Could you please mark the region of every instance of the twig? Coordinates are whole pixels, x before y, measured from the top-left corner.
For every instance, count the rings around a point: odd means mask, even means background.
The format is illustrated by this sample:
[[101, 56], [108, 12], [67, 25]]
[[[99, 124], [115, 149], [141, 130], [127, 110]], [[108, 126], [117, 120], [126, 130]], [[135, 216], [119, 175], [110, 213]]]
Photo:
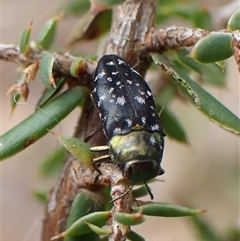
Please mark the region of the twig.
[[173, 26], [170, 27], [161, 29], [154, 29], [153, 27], [146, 37], [145, 41], [145, 45], [146, 49], [150, 52], [156, 52], [161, 53], [165, 51], [170, 49], [174, 49], [182, 47], [188, 47], [193, 46], [202, 38], [208, 35], [209, 35], [210, 32], [202, 29], [195, 29], [183, 27]]
[[[29, 52], [27, 56], [24, 55], [20, 53], [19, 49], [17, 46], [4, 44], [0, 44], [0, 60], [11, 62], [24, 65], [24, 66], [28, 66], [38, 60], [40, 60], [42, 55], [44, 51], [39, 49], [34, 49], [32, 48]], [[70, 75], [70, 68], [72, 63], [74, 59], [74, 57], [67, 53], [63, 54], [59, 53], [52, 53], [55, 59], [54, 61], [53, 70], [54, 70], [60, 73]], [[87, 61], [86, 62], [86, 67], [85, 74], [89, 75], [91, 77], [94, 72], [95, 68], [95, 64], [93, 62]]]

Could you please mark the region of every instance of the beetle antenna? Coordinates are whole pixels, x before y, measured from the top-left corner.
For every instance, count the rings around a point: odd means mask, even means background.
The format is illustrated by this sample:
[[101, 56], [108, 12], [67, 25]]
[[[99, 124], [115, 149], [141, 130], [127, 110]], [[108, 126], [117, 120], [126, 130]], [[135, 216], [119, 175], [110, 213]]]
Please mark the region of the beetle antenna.
[[154, 196], [146, 182], [144, 182], [144, 184], [151, 199], [152, 201], [154, 198]]
[[131, 185], [125, 192], [118, 197], [116, 197], [116, 198], [111, 200], [110, 203], [110, 204], [118, 200], [123, 197], [131, 190], [132, 190], [132, 189], [134, 185]]

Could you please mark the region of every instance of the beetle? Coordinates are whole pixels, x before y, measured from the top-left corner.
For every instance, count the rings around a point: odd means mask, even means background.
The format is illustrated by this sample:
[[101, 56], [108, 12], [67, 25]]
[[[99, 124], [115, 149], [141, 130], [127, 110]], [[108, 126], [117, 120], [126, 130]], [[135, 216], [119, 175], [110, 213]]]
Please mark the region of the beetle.
[[158, 175], [162, 175], [164, 171], [161, 167], [161, 163], [164, 147], [164, 133], [162, 123], [156, 109], [153, 95], [151, 90], [145, 80], [128, 63], [118, 56], [112, 54], [103, 56], [99, 61], [96, 70], [93, 83], [92, 97], [96, 107], [98, 109], [104, 133], [109, 142], [108, 146], [92, 147], [91, 151], [108, 151], [109, 155], [100, 157], [93, 160], [97, 162], [110, 156], [111, 162], [119, 168], [132, 185], [144, 183], [152, 198], [150, 191], [145, 183]]

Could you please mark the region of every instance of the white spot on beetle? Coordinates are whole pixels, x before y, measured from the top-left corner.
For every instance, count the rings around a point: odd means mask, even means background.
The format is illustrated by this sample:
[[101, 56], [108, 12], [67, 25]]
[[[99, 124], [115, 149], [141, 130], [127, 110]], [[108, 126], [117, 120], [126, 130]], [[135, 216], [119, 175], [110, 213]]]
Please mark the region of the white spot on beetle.
[[114, 71], [110, 74], [115, 75], [119, 74], [118, 73], [118, 71], [114, 72]]
[[116, 129], [115, 127], [113, 131], [114, 135], [116, 135], [121, 134], [121, 130], [122, 132], [121, 128], [116, 127]]
[[116, 64], [112, 61], [108, 62], [105, 64], [108, 66], [114, 66]]
[[139, 83], [135, 83], [135, 86], [139, 87], [141, 85]]
[[113, 81], [111, 77], [107, 77], [108, 82], [112, 82]]
[[144, 104], [145, 104], [145, 99], [140, 96], [135, 96], [135, 99], [139, 102], [137, 103]]
[[112, 86], [108, 91], [109, 95], [110, 94], [114, 91], [114, 88]]
[[107, 116], [105, 114], [102, 118], [103, 121], [106, 121], [107, 120]]
[[115, 93], [114, 95], [113, 93], [111, 96], [112, 99], [115, 99], [116, 97]]
[[95, 79], [96, 80], [99, 78], [101, 78], [107, 74], [103, 71], [100, 73], [99, 73]]
[[146, 117], [142, 117], [141, 120], [143, 125], [146, 124]]
[[106, 99], [106, 95], [104, 94], [102, 95], [101, 95], [99, 99], [102, 100]]
[[152, 132], [153, 131], [155, 131], [159, 130], [160, 126], [157, 124], [153, 125], [151, 127]]
[[131, 127], [132, 125], [132, 120], [130, 119], [125, 119], [125, 120], [127, 123], [128, 127]]
[[126, 62], [120, 59], [117, 59], [118, 63], [118, 65], [122, 65], [122, 64], [126, 65]]
[[150, 142], [152, 145], [156, 144], [156, 138], [154, 136], [150, 136]]
[[147, 89], [147, 94], [148, 96], [152, 96], [152, 93], [148, 90]]
[[118, 97], [116, 103], [122, 106], [126, 103], [126, 100], [124, 96], [120, 97]]
[[118, 81], [116, 83], [117, 86], [121, 85], [121, 83], [122, 82]]
[[145, 92], [140, 90], [139, 89], [139, 93], [142, 95], [145, 95]]
[[127, 80], [127, 83], [130, 85], [132, 85], [133, 81], [129, 80]]

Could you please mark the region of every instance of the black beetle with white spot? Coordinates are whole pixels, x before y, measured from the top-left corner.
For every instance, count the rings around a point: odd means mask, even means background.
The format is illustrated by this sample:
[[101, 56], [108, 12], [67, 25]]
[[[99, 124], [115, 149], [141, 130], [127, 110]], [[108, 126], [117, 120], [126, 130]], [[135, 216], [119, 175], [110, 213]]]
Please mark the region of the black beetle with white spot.
[[[146, 184], [146, 182], [155, 177], [164, 173], [164, 171], [161, 167], [161, 163], [164, 146], [164, 134], [161, 120], [156, 110], [153, 95], [147, 83], [133, 68], [117, 55], [105, 55], [100, 60], [96, 69], [93, 86], [92, 96], [99, 113], [105, 135], [109, 141], [108, 146], [99, 146], [90, 148], [93, 151], [109, 151], [109, 160], [121, 170], [126, 178], [130, 181], [131, 185], [142, 183]], [[106, 156], [95, 158], [93, 162], [98, 162], [106, 160]], [[152, 198], [152, 195], [147, 186], [147, 188]]]

